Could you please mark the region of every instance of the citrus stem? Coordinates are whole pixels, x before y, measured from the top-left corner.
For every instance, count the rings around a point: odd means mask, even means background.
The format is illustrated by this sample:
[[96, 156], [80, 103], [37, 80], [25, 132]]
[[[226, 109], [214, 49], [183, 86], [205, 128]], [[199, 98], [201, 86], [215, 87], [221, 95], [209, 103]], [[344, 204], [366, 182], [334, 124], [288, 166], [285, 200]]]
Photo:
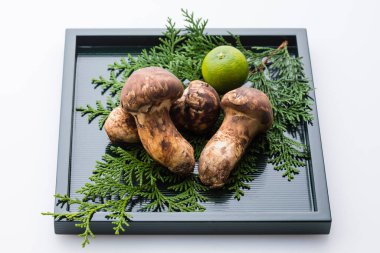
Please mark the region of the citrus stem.
[[225, 54], [221, 52], [217, 55], [219, 59], [223, 59], [225, 56]]

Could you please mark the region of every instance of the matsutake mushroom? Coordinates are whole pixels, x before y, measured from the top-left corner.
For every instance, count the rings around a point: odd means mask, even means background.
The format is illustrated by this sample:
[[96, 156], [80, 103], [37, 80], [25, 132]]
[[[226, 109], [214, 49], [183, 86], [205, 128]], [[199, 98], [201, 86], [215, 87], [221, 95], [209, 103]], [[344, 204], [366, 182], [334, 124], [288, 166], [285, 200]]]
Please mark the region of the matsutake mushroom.
[[189, 130], [197, 134], [202, 134], [212, 129], [218, 119], [220, 112], [220, 100], [218, 94], [213, 87], [206, 83], [198, 80], [190, 82], [189, 86], [185, 90], [181, 98], [174, 102], [173, 106], [171, 107], [170, 114], [173, 121], [177, 128]]
[[262, 133], [269, 129], [272, 125], [273, 119], [273, 113], [271, 104], [266, 94], [254, 88], [241, 87], [225, 94], [220, 102], [225, 115], [223, 123], [218, 130], [205, 146], [200, 156], [199, 163], [199, 175], [202, 183], [213, 188], [220, 188], [225, 184], [231, 172], [243, 155], [245, 150], [257, 134]]
[[112, 110], [107, 119], [104, 125], [105, 130], [109, 138], [112, 143], [136, 143], [140, 141], [138, 134], [136, 125], [133, 116], [127, 112], [126, 112], [119, 106]]
[[184, 89], [182, 83], [177, 77], [165, 69], [158, 67], [146, 67], [133, 72], [126, 82], [122, 90], [121, 97], [121, 105], [124, 110], [132, 114], [136, 123], [139, 137], [144, 147], [151, 157], [174, 173], [183, 174], [188, 174], [192, 172], [195, 164], [194, 151], [191, 145], [183, 138], [174, 125], [169, 115], [169, 111], [174, 101], [182, 96]]

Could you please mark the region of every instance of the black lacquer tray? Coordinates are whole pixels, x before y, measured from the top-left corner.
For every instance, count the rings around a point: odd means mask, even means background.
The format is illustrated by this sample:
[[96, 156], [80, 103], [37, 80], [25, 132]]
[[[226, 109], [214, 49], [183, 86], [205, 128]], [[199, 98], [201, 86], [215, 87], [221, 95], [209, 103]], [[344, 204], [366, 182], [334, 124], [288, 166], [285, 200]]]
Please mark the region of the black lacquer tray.
[[[282, 172], [275, 171], [270, 164], [261, 163], [250, 190], [245, 190], [245, 196], [238, 202], [229, 192], [211, 192], [208, 196], [210, 201], [204, 204], [206, 212], [132, 212], [133, 218], [126, 232], [132, 234], [181, 234], [201, 233], [224, 234], [244, 233], [269, 234], [312, 233], [325, 234], [330, 232], [331, 218], [316, 105], [313, 105], [314, 121], [312, 125], [300, 126], [301, 131], [298, 137], [310, 147], [311, 159], [291, 183], [281, 176]], [[106, 100], [99, 89], [94, 90], [90, 80], [100, 75], [108, 76], [107, 65], [113, 63], [128, 53], [137, 54], [143, 49], [156, 45], [164, 30], [158, 29], [68, 29], [66, 35], [59, 145], [56, 193], [67, 194], [72, 197], [80, 197], [75, 191], [87, 182], [95, 165], [96, 160], [100, 160], [108, 143], [108, 139], [104, 131], [99, 131], [97, 124], [88, 124], [87, 118], [81, 116], [74, 108], [88, 104], [92, 104], [97, 100]], [[313, 87], [313, 83], [306, 30], [299, 29], [208, 29], [208, 34], [230, 37], [229, 32], [240, 36], [243, 46], [262, 46], [277, 47], [286, 39], [290, 52], [303, 58], [306, 75]], [[104, 217], [108, 213], [95, 213], [90, 226], [95, 233], [114, 234], [112, 223]], [[59, 234], [68, 234], [79, 233], [80, 229], [75, 227], [75, 222], [67, 221], [54, 221], [55, 232]], [[55, 206], [55, 213], [74, 212], [73, 208], [62, 208]], [[309, 94], [315, 101], [315, 95], [313, 91]]]

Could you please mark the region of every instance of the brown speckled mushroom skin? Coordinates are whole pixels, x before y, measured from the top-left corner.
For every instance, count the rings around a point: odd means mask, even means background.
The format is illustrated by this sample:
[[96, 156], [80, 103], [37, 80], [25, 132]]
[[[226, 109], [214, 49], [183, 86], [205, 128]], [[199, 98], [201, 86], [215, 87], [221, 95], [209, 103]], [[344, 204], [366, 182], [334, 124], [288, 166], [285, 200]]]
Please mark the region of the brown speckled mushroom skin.
[[259, 133], [263, 133], [271, 127], [273, 122], [273, 113], [271, 104], [266, 94], [254, 88], [242, 87], [225, 94], [222, 99], [221, 104], [225, 117], [222, 125], [206, 145], [200, 156], [199, 163], [199, 175], [202, 183], [213, 188], [220, 188], [225, 184], [231, 172], [235, 167], [254, 137]]
[[171, 73], [164, 69], [157, 67], [147, 67], [136, 71], [128, 78], [121, 94], [121, 104], [123, 108], [134, 116], [139, 136], [144, 147], [151, 157], [174, 173], [183, 174], [188, 174], [192, 172], [195, 164], [194, 151], [191, 145], [183, 138], [174, 125], [169, 115], [169, 110], [173, 102], [181, 96], [184, 90], [181, 81]]
[[202, 134], [212, 129], [219, 116], [220, 110], [220, 101], [219, 96], [215, 89], [208, 84], [198, 80], [196, 80], [191, 82], [184, 92], [181, 98], [174, 102], [173, 106], [171, 107], [170, 114], [173, 121], [177, 128], [189, 130], [197, 134]]
[[106, 121], [104, 125], [105, 130], [109, 138], [112, 143], [136, 143], [140, 141], [138, 134], [136, 125], [134, 119], [132, 115], [126, 112], [119, 106], [112, 110]]

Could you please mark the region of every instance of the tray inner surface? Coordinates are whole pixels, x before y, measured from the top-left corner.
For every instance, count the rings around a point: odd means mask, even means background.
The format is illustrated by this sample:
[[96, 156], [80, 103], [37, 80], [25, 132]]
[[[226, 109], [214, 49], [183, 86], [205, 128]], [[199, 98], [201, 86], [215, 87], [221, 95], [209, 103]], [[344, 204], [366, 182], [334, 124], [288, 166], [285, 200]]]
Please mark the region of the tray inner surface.
[[[316, 210], [311, 176], [312, 170], [309, 164], [306, 168], [300, 168], [300, 173], [290, 182], [281, 176], [283, 172], [276, 172], [271, 165], [264, 161], [259, 164], [260, 170], [255, 176], [255, 180], [250, 183], [251, 189], [245, 190], [245, 194], [240, 201], [235, 200], [230, 192], [215, 191], [208, 194], [209, 202], [205, 203], [206, 211], [219, 212], [239, 211], [246, 212], [312, 212]], [[75, 94], [73, 103], [75, 108], [89, 104], [94, 105], [97, 99], [105, 102], [106, 96], [101, 95], [101, 89], [94, 89], [90, 79], [101, 76], [108, 78], [107, 65], [115, 62], [128, 53], [137, 54], [143, 48], [151, 47], [157, 40], [157, 36], [153, 38], [142, 38], [133, 40], [114, 42], [108, 46], [89, 44], [85, 41], [96, 41], [90, 38], [78, 39], [79, 43], [76, 56]], [[70, 178], [69, 193], [71, 197], [81, 197], [75, 192], [87, 182], [94, 168], [96, 160], [100, 160], [109, 142], [105, 132], [98, 129], [97, 120], [89, 125], [86, 117], [81, 117], [79, 112], [74, 111], [73, 116]], [[286, 38], [289, 42], [289, 49], [293, 54], [297, 54], [295, 38], [279, 36], [264, 37], [252, 36], [241, 37], [243, 44], [247, 46], [255, 45], [276, 47]], [[306, 127], [300, 127], [300, 138], [307, 142]], [[73, 206], [70, 211], [75, 211]]]

